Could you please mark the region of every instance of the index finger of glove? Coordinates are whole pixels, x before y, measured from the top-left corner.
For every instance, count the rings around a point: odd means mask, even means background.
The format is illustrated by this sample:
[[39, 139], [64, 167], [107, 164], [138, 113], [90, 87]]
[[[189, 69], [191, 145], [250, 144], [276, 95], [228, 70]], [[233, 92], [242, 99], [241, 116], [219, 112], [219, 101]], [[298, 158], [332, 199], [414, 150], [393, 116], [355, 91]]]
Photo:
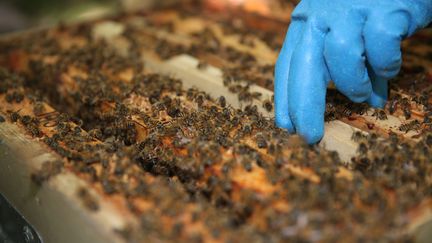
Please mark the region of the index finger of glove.
[[294, 128], [289, 115], [288, 104], [288, 80], [291, 63], [292, 56], [294, 49], [298, 42], [301, 33], [301, 29], [303, 22], [293, 19], [288, 31], [285, 41], [279, 55], [275, 68], [275, 81], [274, 85], [275, 105], [275, 115], [276, 125], [282, 128], [288, 129], [289, 132], [294, 132]]
[[297, 133], [304, 137], [308, 143], [316, 143], [322, 138], [324, 131], [324, 120], [325, 104], [326, 88], [329, 80], [329, 76], [327, 68], [325, 64], [323, 53], [324, 47], [324, 39], [325, 35], [324, 31], [317, 27], [313, 20], [309, 20], [304, 26], [302, 36], [293, 54], [289, 76], [288, 91], [290, 117], [294, 124]]

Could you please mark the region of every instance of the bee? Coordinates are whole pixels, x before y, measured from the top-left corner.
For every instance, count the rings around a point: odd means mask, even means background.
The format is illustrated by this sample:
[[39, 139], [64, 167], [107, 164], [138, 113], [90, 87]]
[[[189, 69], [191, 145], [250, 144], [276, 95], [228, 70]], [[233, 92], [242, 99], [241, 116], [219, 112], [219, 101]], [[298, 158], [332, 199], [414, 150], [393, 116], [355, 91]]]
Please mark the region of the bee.
[[220, 96], [218, 100], [219, 105], [223, 108], [227, 107], [226, 106], [226, 100], [224, 96]]
[[230, 85], [234, 80], [234, 79], [231, 75], [224, 73], [224, 75], [223, 82], [224, 86], [229, 87]]
[[276, 148], [275, 144], [271, 143], [268, 147], [267, 152], [268, 154], [275, 155], [276, 149]]
[[52, 148], [54, 148], [58, 146], [58, 140], [53, 138], [55, 137], [54, 136], [52, 137], [47, 137], [43, 138], [43, 140], [42, 141], [47, 145]]
[[20, 120], [22, 124], [26, 126], [29, 125], [32, 120], [30, 116], [26, 115], [25, 115], [23, 116], [22, 116]]
[[274, 89], [273, 84], [273, 79], [272, 79], [266, 78], [268, 79], [265, 79], [264, 83], [264, 87], [270, 90], [273, 90]]
[[[133, 240], [133, 236], [134, 230], [132, 226], [128, 225], [124, 226], [122, 227], [124, 228], [118, 229], [119, 228], [114, 229], [114, 232], [117, 234], [127, 242], [132, 242]], [[132, 203], [129, 203], [128, 201], [128, 205]], [[135, 210], [130, 210], [133, 211]]]
[[70, 120], [72, 123], [76, 124], [77, 127], [82, 127], [84, 123], [83, 120], [77, 117], [71, 117]]
[[405, 124], [402, 124], [399, 128], [400, 131], [403, 132], [407, 133], [412, 130], [418, 131], [419, 130], [421, 126], [420, 127], [420, 122], [418, 120], [414, 120], [410, 122]]
[[15, 95], [15, 102], [17, 103], [21, 103], [19, 102], [23, 101], [24, 97], [25, 96], [21, 93], [16, 92]]
[[421, 100], [421, 96], [417, 95], [415, 95], [415, 96], [411, 98], [411, 101], [415, 102], [417, 104], [422, 104]]
[[18, 121], [21, 117], [18, 112], [12, 112], [10, 115], [10, 120], [14, 123]]
[[405, 98], [401, 98], [399, 101], [400, 104], [404, 115], [407, 120], [411, 118], [411, 107], [410, 102], [408, 98], [404, 97]]
[[248, 124], [247, 124], [243, 126], [241, 131], [245, 134], [251, 134], [252, 132], [252, 127]]
[[68, 114], [64, 113], [59, 114], [56, 118], [57, 122], [57, 123], [68, 122], [70, 118]]
[[122, 175], [125, 173], [127, 166], [126, 168], [126, 163], [125, 163], [122, 161], [117, 161], [114, 171], [114, 174], [118, 176]]
[[425, 142], [429, 147], [432, 146], [432, 134], [428, 134], [425, 139]]
[[9, 103], [14, 103], [12, 102], [19, 103], [24, 99], [24, 95], [23, 94], [16, 91], [15, 91], [11, 93], [8, 93], [6, 96], [6, 101]]
[[242, 118], [237, 115], [233, 116], [235, 117], [232, 117], [231, 121], [231, 125], [234, 127], [237, 127], [240, 123], [241, 119]]
[[5, 98], [5, 99], [8, 103], [12, 103], [14, 99], [14, 97], [12, 93], [8, 93]]
[[59, 133], [59, 135], [63, 137], [67, 135], [71, 130], [70, 125], [65, 122], [61, 122], [57, 124], [56, 129]]
[[425, 114], [423, 121], [423, 124], [430, 125], [432, 124], [432, 120], [430, 114]]
[[340, 113], [341, 116], [346, 117], [351, 117], [352, 115], [352, 110], [350, 108], [346, 107], [344, 107], [342, 111]]
[[390, 102], [388, 110], [389, 110], [390, 114], [392, 114], [393, 115], [397, 109], [398, 107], [399, 101], [399, 97], [395, 97], [394, 100], [393, 98], [391, 102]]
[[244, 45], [251, 47], [255, 47], [255, 44], [254, 39], [247, 35], [242, 35], [240, 38], [239, 42]]
[[262, 103], [264, 104], [262, 105], [265, 110], [269, 112], [271, 112], [273, 109], [273, 104], [270, 100], [266, 100]]
[[208, 65], [209, 64], [203, 61], [201, 61], [197, 64], [197, 68], [200, 70], [204, 70], [207, 69]]
[[214, 117], [215, 116], [218, 114], [218, 107], [217, 107], [214, 105], [212, 105], [211, 107], [210, 105], [209, 114]]
[[[100, 140], [101, 138], [102, 140], [103, 135], [101, 130], [97, 128], [91, 130], [87, 133], [92, 137]], [[81, 131], [81, 129], [76, 129], [78, 130], [76, 131], [80, 130], [79, 131], [78, 135]]]
[[258, 134], [256, 137], [256, 140], [258, 148], [267, 148], [268, 145], [266, 140], [262, 134]]
[[332, 121], [337, 119], [337, 110], [336, 108], [332, 103], [328, 102], [326, 104], [325, 117], [325, 121], [327, 122]]
[[359, 105], [355, 106], [354, 112], [358, 114], [359, 115], [365, 115], [363, 114], [367, 113], [368, 108], [369, 108], [367, 104], [361, 103], [363, 104], [357, 104]]
[[375, 109], [372, 115], [373, 116], [377, 117], [375, 118], [381, 120], [386, 120], [388, 119], [386, 114], [384, 110], [379, 109]]
[[35, 116], [39, 116], [39, 115], [44, 113], [45, 109], [44, 103], [39, 101], [38, 101], [34, 104], [33, 108], [33, 112]]
[[201, 95], [198, 95], [195, 101], [198, 105], [198, 107], [202, 107], [202, 106], [204, 102], [204, 96], [200, 94]]
[[88, 210], [93, 211], [98, 211], [100, 207], [98, 202], [97, 201], [90, 193], [86, 188], [82, 187], [80, 188], [79, 188], [77, 192], [77, 196], [80, 198], [82, 203]]
[[232, 84], [228, 86], [228, 90], [233, 93], [246, 93], [244, 94], [239, 94], [239, 99], [241, 100], [245, 100], [247, 95], [249, 98], [249, 92], [244, 92], [244, 87], [242, 85], [238, 84]]
[[223, 189], [226, 193], [230, 193], [231, 192], [233, 188], [232, 187], [232, 182], [230, 181], [225, 181], [221, 182], [223, 183]]
[[112, 183], [109, 179], [103, 178], [102, 181], [102, 187], [105, 193], [109, 195], [110, 195], [116, 192], [116, 191]]
[[424, 106], [426, 106], [428, 103], [428, 94], [425, 92], [423, 92], [418, 99], [418, 103]]
[[411, 110], [409, 106], [404, 106], [403, 109], [404, 116], [406, 120], [410, 119], [411, 117]]
[[38, 129], [37, 125], [32, 124], [26, 127], [26, 129], [30, 132], [33, 137], [41, 137], [43, 135], [39, 128]]
[[165, 60], [177, 54], [182, 52], [183, 46], [181, 45], [176, 45], [171, 43], [164, 39], [158, 39], [155, 47], [155, 51], [161, 59]]
[[365, 143], [360, 143], [360, 144], [357, 150], [359, 154], [364, 155], [368, 152], [368, 148]]
[[258, 110], [256, 105], [247, 105], [244, 110], [246, 115], [250, 116], [254, 115], [258, 115], [258, 111], [257, 113]]
[[252, 92], [251, 95], [252, 99], [259, 99], [262, 95], [262, 93], [258, 92]]
[[357, 131], [353, 133], [351, 139], [352, 140], [355, 142], [358, 142], [367, 137], [362, 133], [363, 132]]
[[[230, 109], [226, 107], [225, 107], [222, 112], [222, 114], [223, 118], [227, 120], [228, 121], [231, 117], [231, 109]], [[237, 126], [233, 124], [233, 123], [229, 123], [232, 124], [233, 126]]]
[[82, 130], [79, 126], [76, 126], [74, 127], [72, 132], [75, 137], [77, 137], [81, 136]]
[[62, 171], [63, 166], [63, 162], [59, 160], [60, 161], [50, 161], [44, 162], [39, 170], [31, 174], [31, 178], [33, 182], [39, 186], [41, 186], [41, 185], [52, 177], [58, 174]]
[[227, 137], [227, 135], [225, 134], [220, 134], [216, 136], [216, 141], [222, 146], [226, 148], [230, 146], [231, 144], [231, 143]]

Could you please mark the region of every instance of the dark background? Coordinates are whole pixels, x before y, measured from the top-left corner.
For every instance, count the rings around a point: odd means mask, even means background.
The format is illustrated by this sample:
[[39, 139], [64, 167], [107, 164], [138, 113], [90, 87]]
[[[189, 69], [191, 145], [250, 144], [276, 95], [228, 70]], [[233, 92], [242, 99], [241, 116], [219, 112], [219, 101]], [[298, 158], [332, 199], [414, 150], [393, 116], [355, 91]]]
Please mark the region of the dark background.
[[[24, 29], [37, 26], [41, 26], [52, 25], [60, 21], [71, 21], [94, 17], [98, 17], [109, 14], [112, 14], [122, 9], [123, 2], [131, 1], [129, 0], [48, 0], [0, 0], [0, 33], [2, 33]], [[144, 0], [141, 2], [147, 2], [150, 0]]]
[[60, 21], [67, 22], [81, 21], [98, 18], [109, 15], [114, 15], [117, 13], [125, 11], [135, 11], [138, 9], [142, 9], [171, 4], [171, 3], [186, 0], [0, 0], [0, 34], [13, 31], [21, 30], [38, 26], [51, 26], [56, 24]]

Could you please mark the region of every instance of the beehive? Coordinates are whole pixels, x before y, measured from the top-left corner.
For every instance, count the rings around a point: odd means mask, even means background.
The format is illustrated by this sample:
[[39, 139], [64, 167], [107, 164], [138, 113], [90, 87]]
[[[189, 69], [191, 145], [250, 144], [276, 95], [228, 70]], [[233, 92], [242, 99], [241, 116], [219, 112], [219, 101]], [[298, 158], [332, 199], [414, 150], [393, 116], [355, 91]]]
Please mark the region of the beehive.
[[[404, 44], [406, 59], [401, 75], [392, 83], [389, 102], [385, 110], [373, 110], [363, 104], [353, 104], [330, 88], [326, 117], [333, 124], [342, 124], [349, 130], [329, 132], [335, 144], [351, 149], [352, 158], [348, 161], [326, 147], [308, 146], [301, 139], [275, 127], [271, 116], [273, 67], [286, 25], [279, 20], [265, 19], [272, 27], [264, 30], [248, 15], [237, 18], [211, 14], [192, 7], [183, 7], [129, 15], [70, 26], [63, 26], [5, 38], [1, 42], [0, 131], [2, 141], [15, 153], [24, 157], [25, 161], [18, 169], [38, 188], [32, 199], [46, 205], [54, 190], [64, 201], [58, 210], [72, 208], [77, 215], [48, 221], [52, 228], [62, 229], [67, 225], [76, 239], [100, 239], [120, 241], [154, 241], [259, 242], [291, 240], [322, 241], [386, 240], [395, 241], [414, 238], [419, 225], [429, 221], [431, 185], [430, 147], [432, 143], [429, 108], [430, 58], [429, 33], [425, 32]], [[30, 218], [42, 232], [50, 232], [35, 216]], [[73, 216], [88, 223], [76, 225]], [[2, 191], [11, 191], [4, 185]]]

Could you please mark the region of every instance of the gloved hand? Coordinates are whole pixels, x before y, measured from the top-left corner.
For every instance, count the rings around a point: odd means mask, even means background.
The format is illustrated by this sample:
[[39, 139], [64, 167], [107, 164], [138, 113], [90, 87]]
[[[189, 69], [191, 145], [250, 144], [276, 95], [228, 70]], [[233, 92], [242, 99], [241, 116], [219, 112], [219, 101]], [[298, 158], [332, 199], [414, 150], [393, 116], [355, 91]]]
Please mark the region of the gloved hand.
[[401, 66], [401, 52], [400, 48], [401, 40], [411, 35], [432, 21], [432, 0], [302, 0], [292, 14], [292, 20], [275, 68], [275, 108], [276, 124], [281, 127], [300, 134], [310, 143], [316, 143], [322, 138], [324, 131], [324, 118], [326, 89], [329, 81], [333, 80], [337, 89], [354, 102], [361, 102], [368, 101], [373, 107], [383, 107], [387, 98], [387, 81], [397, 75]]

